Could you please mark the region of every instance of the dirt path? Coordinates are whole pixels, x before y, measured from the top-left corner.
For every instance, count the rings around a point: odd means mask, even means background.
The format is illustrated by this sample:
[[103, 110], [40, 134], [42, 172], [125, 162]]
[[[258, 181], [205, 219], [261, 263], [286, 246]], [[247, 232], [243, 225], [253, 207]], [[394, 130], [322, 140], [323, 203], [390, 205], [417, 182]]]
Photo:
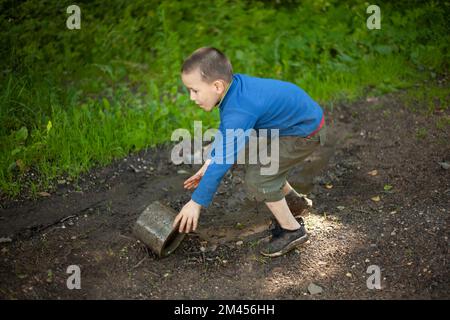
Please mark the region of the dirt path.
[[[437, 162], [450, 162], [449, 128], [437, 129], [435, 125], [437, 115], [425, 116], [411, 112], [403, 106], [398, 94], [338, 107], [328, 114], [331, 141], [320, 153], [313, 155], [308, 163], [291, 173], [290, 181], [299, 191], [311, 192], [315, 206], [305, 219], [311, 241], [282, 258], [263, 258], [258, 251], [268, 238], [269, 213], [265, 206], [248, 199], [243, 187], [243, 171], [239, 166], [226, 176], [211, 207], [202, 212], [198, 233], [188, 235], [175, 253], [164, 259], [158, 259], [131, 235], [132, 224], [146, 205], [157, 199], [178, 210], [191, 196], [182, 189], [182, 181], [197, 169], [188, 165], [176, 166], [169, 163], [169, 147], [162, 147], [120, 160], [105, 168], [94, 170], [80, 179], [78, 189], [70, 184], [62, 186], [50, 196], [35, 201], [5, 202], [0, 212], [0, 237], [12, 239], [0, 244], [0, 298], [7, 299], [86, 299], [167, 299], [332, 299], [449, 298], [448, 235], [450, 192], [450, 170], [443, 169]], [[81, 290], [70, 290], [66, 288], [67, 268], [77, 264], [81, 270]], [[381, 289], [368, 289], [366, 282], [370, 265], [379, 266], [381, 271]], [[311, 295], [307, 289], [312, 282], [324, 289], [321, 294]], [[426, 135], [417, 136], [417, 128], [426, 128]]]

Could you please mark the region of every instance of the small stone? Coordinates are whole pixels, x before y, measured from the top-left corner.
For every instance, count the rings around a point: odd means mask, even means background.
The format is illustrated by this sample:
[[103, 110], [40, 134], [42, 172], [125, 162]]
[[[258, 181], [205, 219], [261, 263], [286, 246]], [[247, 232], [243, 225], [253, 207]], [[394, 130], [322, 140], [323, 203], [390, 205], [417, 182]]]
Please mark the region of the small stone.
[[243, 241], [238, 241], [237, 240], [236, 245], [239, 246], [243, 245]]
[[200, 251], [204, 253], [206, 250], [206, 248], [202, 246], [201, 248], [200, 246]]
[[345, 209], [345, 206], [337, 206], [337, 209], [341, 210], [341, 211]]
[[129, 168], [136, 173], [140, 173], [141, 171], [141, 170], [137, 168], [131, 164], [130, 163]]
[[352, 274], [348, 272], [347, 274], [346, 272], [346, 276], [349, 278], [353, 277], [352, 276]]
[[12, 239], [8, 237], [1, 237], [0, 239], [0, 243], [5, 243], [12, 242]]
[[396, 234], [395, 230], [394, 232], [393, 230], [391, 233], [391, 236], [395, 236]]
[[366, 258], [365, 263], [369, 263], [370, 261], [371, 260], [367, 259]]
[[446, 170], [450, 169], [450, 163], [444, 162], [439, 162], [440, 166], [444, 169]]
[[319, 286], [313, 283], [310, 283], [308, 287], [308, 290], [311, 295], [321, 294], [323, 291], [323, 289]]
[[185, 170], [178, 170], [177, 173], [180, 174], [189, 174], [189, 172]]
[[375, 202], [379, 202], [381, 200], [380, 196], [373, 196], [375, 197], [371, 197], [371, 200]]

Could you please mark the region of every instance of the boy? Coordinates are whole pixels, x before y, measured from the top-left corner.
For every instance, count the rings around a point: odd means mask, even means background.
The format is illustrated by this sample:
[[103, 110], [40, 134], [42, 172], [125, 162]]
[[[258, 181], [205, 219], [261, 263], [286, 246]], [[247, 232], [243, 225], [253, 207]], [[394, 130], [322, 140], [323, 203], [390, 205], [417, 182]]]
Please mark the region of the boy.
[[[264, 201], [277, 221], [276, 228], [272, 231], [273, 235], [267, 247], [260, 252], [266, 256], [275, 257], [286, 253], [308, 239], [302, 219], [297, 220], [293, 215], [298, 215], [307, 207], [312, 205], [312, 201], [297, 193], [286, 180], [289, 169], [302, 161], [320, 145], [324, 145], [325, 133], [323, 109], [295, 84], [277, 80], [258, 78], [240, 74], [233, 74], [231, 64], [225, 55], [215, 48], [205, 47], [197, 50], [184, 61], [181, 72], [182, 81], [189, 91], [190, 97], [199, 107], [208, 112], [217, 106], [220, 110], [220, 123], [219, 132], [225, 137], [227, 129], [241, 130], [278, 129], [279, 135], [278, 157], [271, 160], [277, 162], [278, 170], [274, 173], [267, 175], [262, 174], [260, 163], [246, 166], [245, 185], [258, 201]], [[217, 134], [211, 154], [197, 173], [184, 182], [184, 188], [189, 189], [196, 188], [191, 199], [181, 210], [174, 220], [173, 227], [179, 225], [179, 232], [188, 232], [196, 230], [201, 208], [209, 205], [223, 177], [233, 164], [225, 160], [236, 159], [237, 154], [243, 147], [242, 143], [235, 149], [236, 140], [230, 142], [225, 139], [217, 139]], [[222, 147], [223, 152], [215, 152], [216, 147]]]

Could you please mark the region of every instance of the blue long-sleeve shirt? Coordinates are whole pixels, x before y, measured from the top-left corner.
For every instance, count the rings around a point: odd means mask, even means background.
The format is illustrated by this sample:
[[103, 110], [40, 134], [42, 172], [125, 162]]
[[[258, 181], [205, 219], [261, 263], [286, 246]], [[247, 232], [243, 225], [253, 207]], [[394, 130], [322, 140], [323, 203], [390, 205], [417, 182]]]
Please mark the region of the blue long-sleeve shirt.
[[209, 206], [216, 192], [223, 177], [236, 160], [238, 152], [245, 146], [245, 135], [237, 136], [233, 139], [226, 139], [227, 129], [246, 131], [250, 129], [279, 129], [279, 136], [297, 136], [306, 137], [318, 128], [323, 116], [323, 109], [300, 88], [295, 84], [279, 80], [253, 77], [241, 74], [234, 74], [233, 79], [225, 95], [219, 105], [220, 115], [220, 124], [218, 134], [222, 134], [223, 139], [215, 139], [212, 146], [211, 155], [212, 160], [198, 186], [192, 195], [192, 200], [205, 207]]

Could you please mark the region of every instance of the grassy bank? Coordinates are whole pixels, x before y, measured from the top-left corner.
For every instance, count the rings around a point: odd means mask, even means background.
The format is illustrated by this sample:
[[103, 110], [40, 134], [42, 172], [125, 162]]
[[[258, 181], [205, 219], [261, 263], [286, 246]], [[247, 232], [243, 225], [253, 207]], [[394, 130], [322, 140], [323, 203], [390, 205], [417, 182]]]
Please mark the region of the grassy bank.
[[[65, 174], [73, 177], [95, 165], [105, 165], [113, 159], [169, 140], [175, 128], [193, 128], [193, 120], [202, 120], [204, 128], [217, 126], [218, 113], [205, 114], [191, 103], [179, 77], [179, 71], [183, 58], [200, 46], [211, 45], [222, 49], [231, 59], [235, 72], [296, 82], [327, 109], [338, 101], [352, 101], [363, 96], [381, 94], [412, 86], [425, 80], [439, 77], [449, 66], [448, 5], [435, 2], [405, 2], [401, 5], [381, 4], [381, 30], [369, 30], [366, 26], [368, 4], [357, 1], [280, 1], [276, 2], [206, 1], [140, 1], [113, 1], [109, 3], [86, 1], [77, 2], [81, 9], [81, 30], [66, 29], [66, 8], [73, 3], [66, 1], [4, 1], [1, 5], [0, 58], [3, 63], [0, 78], [0, 188], [2, 193], [13, 197], [24, 191], [36, 192], [51, 189], [56, 177]], [[436, 88], [445, 101], [448, 94], [445, 88]]]

